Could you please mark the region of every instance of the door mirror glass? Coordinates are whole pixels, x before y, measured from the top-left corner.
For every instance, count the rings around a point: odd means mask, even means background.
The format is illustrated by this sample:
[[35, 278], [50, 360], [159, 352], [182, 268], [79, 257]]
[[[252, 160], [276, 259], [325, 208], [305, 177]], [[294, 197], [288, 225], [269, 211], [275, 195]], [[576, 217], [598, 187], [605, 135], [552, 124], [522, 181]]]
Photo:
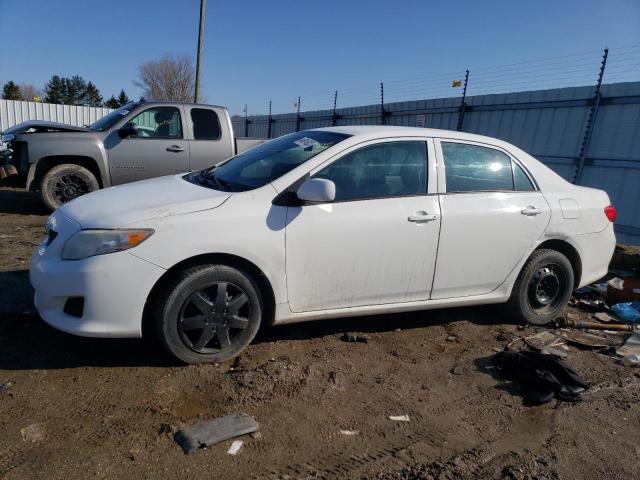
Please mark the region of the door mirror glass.
[[330, 180], [318, 178], [312, 178], [307, 180], [298, 188], [297, 193], [298, 199], [308, 202], [319, 203], [331, 202], [335, 199], [336, 189], [334, 182]]
[[127, 138], [133, 136], [137, 136], [138, 132], [138, 128], [137, 125], [131, 122], [128, 122], [124, 125], [118, 131], [118, 135], [122, 138]]

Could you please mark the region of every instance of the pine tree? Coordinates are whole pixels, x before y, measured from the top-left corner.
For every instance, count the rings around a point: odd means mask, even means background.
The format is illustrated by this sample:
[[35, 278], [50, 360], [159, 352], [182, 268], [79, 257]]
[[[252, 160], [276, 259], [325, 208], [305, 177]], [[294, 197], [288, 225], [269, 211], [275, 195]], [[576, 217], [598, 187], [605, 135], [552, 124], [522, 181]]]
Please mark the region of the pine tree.
[[90, 81], [86, 84], [85, 97], [85, 105], [93, 107], [100, 107], [103, 102], [103, 98], [100, 93], [97, 87]]
[[64, 79], [65, 91], [64, 89], [63, 103], [71, 105], [83, 105], [86, 103], [87, 89], [87, 84], [81, 76], [76, 75], [72, 77]]
[[44, 92], [45, 97], [44, 98], [45, 102], [49, 103], [60, 104], [64, 103], [64, 98], [66, 94], [66, 83], [64, 79], [57, 75], [53, 75], [50, 81], [45, 85]]
[[104, 107], [110, 108], [112, 109], [116, 109], [120, 107], [120, 105], [117, 98], [113, 95], [104, 103]]
[[121, 91], [118, 97], [118, 100], [119, 106], [123, 106], [130, 102], [130, 100], [129, 98], [123, 89], [121, 89]]
[[22, 95], [19, 87], [13, 81], [9, 81], [4, 84], [2, 98], [6, 100], [22, 100]]

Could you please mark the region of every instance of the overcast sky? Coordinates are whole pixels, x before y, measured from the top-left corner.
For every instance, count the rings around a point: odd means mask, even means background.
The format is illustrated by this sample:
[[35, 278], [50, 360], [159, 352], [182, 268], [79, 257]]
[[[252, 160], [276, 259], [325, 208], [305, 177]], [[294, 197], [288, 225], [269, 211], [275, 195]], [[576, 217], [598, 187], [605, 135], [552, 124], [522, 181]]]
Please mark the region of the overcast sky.
[[[234, 1], [208, 0], [204, 46], [203, 95], [208, 102], [230, 106], [232, 113], [239, 113], [247, 102], [250, 114], [265, 112], [270, 98], [274, 103], [274, 111], [292, 111], [295, 98], [301, 94], [303, 108], [330, 106], [334, 89], [339, 91], [339, 103], [376, 103], [379, 81], [389, 82], [388, 100], [441, 95], [468, 67], [470, 71], [470, 93], [482, 93], [482, 88], [543, 88], [550, 79], [582, 83], [596, 78], [600, 52], [607, 45], [620, 52], [618, 72], [613, 68], [612, 81], [618, 73], [640, 80], [640, 37], [640, 0], [433, 1], [405, 0]], [[0, 83], [9, 80], [41, 86], [54, 74], [66, 76], [78, 74], [97, 85], [105, 98], [124, 88], [134, 99], [142, 92], [132, 84], [139, 64], [168, 52], [193, 54], [196, 50], [199, 0], [0, 0]], [[523, 72], [490, 67], [541, 60], [526, 64]]]

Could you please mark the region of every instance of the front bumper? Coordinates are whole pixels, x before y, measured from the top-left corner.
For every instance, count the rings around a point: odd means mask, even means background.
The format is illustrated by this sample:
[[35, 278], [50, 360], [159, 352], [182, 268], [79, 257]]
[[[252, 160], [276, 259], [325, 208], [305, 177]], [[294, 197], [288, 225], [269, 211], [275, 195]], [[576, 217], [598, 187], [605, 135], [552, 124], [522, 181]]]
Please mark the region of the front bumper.
[[[142, 319], [145, 303], [152, 288], [166, 270], [133, 255], [126, 251], [91, 257], [75, 261], [61, 260], [60, 255], [61, 246], [64, 242], [56, 238], [49, 247], [45, 240], [33, 254], [30, 270], [30, 280], [35, 292], [35, 305], [41, 317], [50, 325], [57, 329], [76, 335], [94, 337], [140, 337], [142, 333]], [[82, 297], [84, 302], [80, 316], [65, 313], [64, 308], [68, 299]], [[65, 231], [64, 240], [71, 236]]]

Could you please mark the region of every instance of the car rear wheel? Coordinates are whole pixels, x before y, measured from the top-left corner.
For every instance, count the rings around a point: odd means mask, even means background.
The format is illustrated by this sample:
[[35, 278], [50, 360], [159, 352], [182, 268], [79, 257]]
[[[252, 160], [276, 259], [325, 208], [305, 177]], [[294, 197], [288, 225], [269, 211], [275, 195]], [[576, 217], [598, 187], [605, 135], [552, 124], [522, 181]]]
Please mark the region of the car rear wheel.
[[186, 363], [208, 363], [225, 361], [239, 354], [252, 340], [258, 331], [262, 314], [262, 303], [259, 290], [251, 278], [238, 269], [224, 265], [203, 265], [185, 271], [178, 275], [155, 296], [154, 319], [157, 333], [160, 341], [171, 355]]
[[544, 325], [556, 319], [565, 308], [571, 296], [574, 284], [574, 278], [572, 266], [566, 256], [556, 250], [546, 249], [541, 249], [535, 251], [526, 262], [515, 284], [508, 304], [508, 308], [514, 316], [521, 321], [535, 325]]
[[95, 176], [87, 169], [79, 165], [73, 164], [61, 164], [52, 168], [44, 175], [41, 185], [41, 194], [43, 202], [52, 210], [57, 209], [63, 204], [80, 196], [99, 189], [100, 186]]

